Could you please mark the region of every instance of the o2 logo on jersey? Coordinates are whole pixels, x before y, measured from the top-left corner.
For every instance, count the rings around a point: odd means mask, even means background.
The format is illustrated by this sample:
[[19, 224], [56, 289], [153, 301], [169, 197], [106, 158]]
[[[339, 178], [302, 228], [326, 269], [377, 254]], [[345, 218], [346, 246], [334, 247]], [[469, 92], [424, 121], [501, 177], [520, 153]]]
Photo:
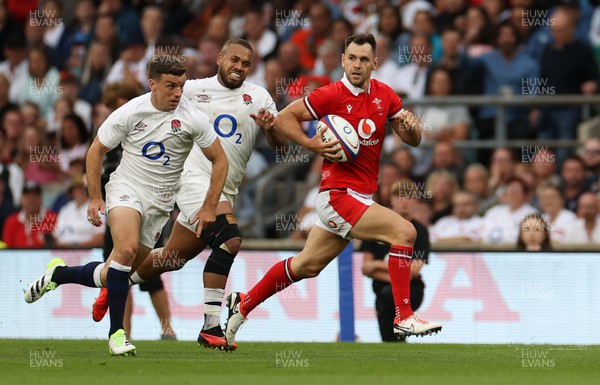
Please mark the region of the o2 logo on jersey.
[[376, 130], [376, 126], [374, 122], [370, 119], [361, 119], [358, 125], [358, 132], [361, 138], [365, 139], [369, 139], [375, 132]]
[[217, 117], [214, 121], [213, 125], [215, 130], [218, 135], [224, 138], [229, 138], [235, 134], [235, 144], [241, 144], [242, 137], [242, 133], [236, 133], [238, 125], [237, 120], [232, 115], [226, 114], [222, 114]]
[[164, 161], [163, 165], [169, 165], [170, 156], [165, 154], [166, 152], [165, 148], [162, 142], [151, 141], [145, 144], [142, 149], [142, 156], [150, 160], [157, 160], [164, 157]]

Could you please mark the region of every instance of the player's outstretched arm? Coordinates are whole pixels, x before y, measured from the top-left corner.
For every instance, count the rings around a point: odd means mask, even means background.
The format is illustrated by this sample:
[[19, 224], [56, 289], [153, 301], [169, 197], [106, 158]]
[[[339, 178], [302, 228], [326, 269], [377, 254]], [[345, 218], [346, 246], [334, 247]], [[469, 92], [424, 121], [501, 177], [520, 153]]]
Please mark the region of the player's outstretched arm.
[[88, 192], [90, 200], [88, 208], [88, 217], [91, 224], [97, 227], [102, 226], [102, 220], [99, 212], [105, 215], [105, 204], [102, 199], [101, 186], [101, 179], [102, 161], [104, 156], [110, 149], [102, 144], [97, 136], [88, 150], [86, 158], [86, 174], [88, 186]]
[[397, 114], [395, 116], [391, 123], [393, 128], [397, 135], [401, 138], [403, 142], [413, 147], [417, 147], [421, 142], [421, 123], [417, 117], [411, 112], [406, 110], [402, 110]]
[[196, 234], [199, 238], [201, 231], [214, 223], [216, 219], [216, 213], [217, 207], [227, 176], [229, 165], [225, 154], [218, 138], [216, 138], [212, 144], [208, 147], [201, 148], [203, 153], [212, 164], [210, 183], [203, 205], [193, 218], [189, 222], [194, 223], [198, 221], [196, 228]]
[[302, 129], [300, 122], [314, 120], [314, 119], [304, 104], [303, 100], [300, 99], [293, 102], [280, 112], [275, 118], [274, 122], [276, 129], [281, 131], [292, 141], [310, 150], [331, 160], [336, 160], [338, 155], [334, 155], [340, 148], [339, 141], [335, 140], [327, 143], [323, 142], [321, 135], [318, 134], [310, 138], [306, 135]]
[[268, 143], [271, 147], [275, 149], [283, 146], [287, 146], [288, 142], [288, 138], [280, 131], [274, 128], [274, 114], [270, 112], [264, 108], [261, 108], [257, 114], [251, 114], [250, 117], [252, 117], [257, 125], [260, 127]]

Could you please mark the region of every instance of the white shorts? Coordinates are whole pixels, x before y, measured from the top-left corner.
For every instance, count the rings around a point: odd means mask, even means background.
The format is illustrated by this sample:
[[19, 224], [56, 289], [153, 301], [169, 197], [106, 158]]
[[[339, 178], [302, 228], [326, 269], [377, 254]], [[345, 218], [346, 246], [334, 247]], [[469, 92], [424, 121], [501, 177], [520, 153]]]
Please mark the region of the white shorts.
[[[177, 218], [177, 221], [186, 228], [195, 233], [197, 223], [190, 224], [189, 221], [201, 208], [205, 200], [210, 183], [210, 178], [204, 174], [186, 170], [182, 175], [182, 184], [179, 192], [177, 196], [177, 203], [180, 213]], [[233, 207], [235, 200], [235, 196], [230, 194], [222, 193], [218, 202], [227, 201]]]
[[157, 206], [154, 201], [136, 190], [132, 186], [119, 182], [111, 181], [106, 184], [106, 208], [107, 218], [109, 218], [110, 210], [115, 207], [127, 207], [132, 208], [139, 212], [141, 216], [141, 221], [139, 231], [139, 243], [152, 249], [160, 237], [162, 230], [170, 216], [170, 212], [161, 207]]
[[368, 208], [375, 202], [372, 199], [372, 194], [362, 194], [350, 189], [332, 189], [319, 192], [317, 199], [317, 213], [319, 218], [316, 222], [316, 225], [334, 234], [346, 239], [350, 239], [349, 232]]

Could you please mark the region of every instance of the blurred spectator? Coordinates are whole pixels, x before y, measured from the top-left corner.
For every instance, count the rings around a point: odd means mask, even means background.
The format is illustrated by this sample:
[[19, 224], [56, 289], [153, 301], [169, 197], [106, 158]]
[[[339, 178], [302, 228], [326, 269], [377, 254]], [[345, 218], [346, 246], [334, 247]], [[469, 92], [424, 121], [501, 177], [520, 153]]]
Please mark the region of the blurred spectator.
[[284, 77], [284, 73], [280, 63], [277, 59], [269, 59], [265, 64], [265, 79], [264, 79], [267, 90], [272, 97], [279, 112], [289, 104], [287, 96], [288, 87], [284, 87], [283, 81]]
[[[378, 80], [390, 86], [396, 91], [399, 91], [394, 88], [398, 80], [398, 75], [399, 67], [397, 63], [397, 58], [390, 58], [390, 41], [388, 37], [384, 35], [378, 35], [376, 38], [376, 56], [378, 60], [377, 67], [376, 69], [372, 71], [371, 78]], [[339, 63], [339, 56], [338, 61]]]
[[581, 158], [584, 163], [586, 171], [586, 178], [589, 182], [597, 184], [600, 178], [600, 138], [596, 137], [591, 137], [585, 141], [581, 150]]
[[428, 67], [431, 63], [431, 46], [427, 35], [420, 34], [416, 34], [411, 37], [409, 46], [405, 46], [405, 51], [401, 50], [400, 57], [401, 62], [408, 63], [401, 67], [398, 73], [398, 79], [394, 88], [401, 94], [405, 95], [409, 99], [419, 99], [423, 97], [425, 93], [425, 89]]
[[106, 44], [99, 41], [93, 41], [90, 45], [80, 81], [81, 86], [80, 95], [81, 98], [89, 103], [94, 104], [101, 100], [102, 94], [102, 85], [111, 67], [111, 60], [108, 46]]
[[47, 127], [47, 123], [40, 115], [39, 107], [34, 103], [29, 101], [24, 103], [20, 106], [21, 113], [23, 120], [23, 127], [33, 126], [44, 131]]
[[[399, 8], [390, 4], [385, 4], [380, 9], [379, 13], [378, 36], [383, 36], [387, 38], [389, 43], [390, 59], [392, 61], [398, 65], [400, 64], [400, 54], [401, 40], [402, 26]], [[377, 43], [378, 47], [379, 49], [379, 43]]]
[[483, 229], [483, 220], [479, 215], [479, 209], [478, 198], [472, 193], [465, 191], [456, 191], [452, 198], [452, 214], [443, 217], [430, 227], [430, 234], [432, 243], [437, 244], [446, 243], [469, 243], [478, 242], [481, 237], [481, 233]]
[[[94, 31], [94, 40], [99, 42], [105, 45], [107, 49], [110, 65], [119, 57], [119, 49], [121, 48], [118, 37], [117, 31], [117, 27], [114, 20], [111, 16], [99, 14], [95, 22]], [[90, 51], [89, 55], [91, 55]]]
[[24, 126], [23, 117], [18, 107], [12, 107], [7, 109], [1, 117], [0, 126], [0, 130], [2, 133], [2, 146], [0, 147], [1, 155], [1, 163], [10, 163], [15, 160], [18, 150], [19, 139], [21, 138]]
[[96, 14], [96, 8], [93, 0], [78, 0], [75, 9], [75, 18], [67, 29], [68, 38], [70, 46], [70, 50], [65, 69], [71, 73], [79, 80], [81, 77], [89, 46], [94, 37], [94, 26]]
[[571, 211], [564, 208], [564, 198], [561, 189], [556, 185], [549, 183], [544, 183], [538, 187], [537, 192], [540, 210], [546, 223], [549, 225], [549, 229], [552, 241], [556, 243], [564, 243], [567, 235], [568, 228], [571, 227], [576, 219], [576, 215]]
[[61, 2], [57, 0], [45, 0], [42, 10], [43, 18], [42, 25], [45, 27], [43, 39], [44, 44], [47, 48], [48, 57], [50, 64], [60, 70], [64, 68], [66, 62], [70, 54], [70, 44], [69, 37], [63, 17], [63, 10]]
[[463, 44], [464, 44], [467, 56], [471, 58], [476, 58], [491, 51], [493, 49], [492, 45], [493, 33], [493, 25], [484, 9], [479, 6], [472, 5], [467, 10], [465, 20], [465, 28], [463, 38]]
[[442, 32], [441, 37], [442, 56], [433, 63], [429, 71], [434, 71], [435, 69], [442, 68], [448, 71], [452, 79], [454, 93], [460, 95], [473, 93], [477, 92], [476, 75], [472, 62], [466, 55], [461, 48], [461, 39], [459, 31], [453, 28], [448, 28]]
[[439, 170], [431, 173], [427, 179], [425, 186], [425, 192], [430, 201], [430, 205], [432, 209], [432, 215], [429, 223], [435, 224], [439, 219], [452, 213], [452, 197], [459, 188], [458, 182], [456, 176], [450, 172], [445, 170]]
[[353, 28], [350, 22], [343, 18], [339, 18], [333, 22], [330, 34], [330, 39], [337, 43], [341, 51], [343, 51], [345, 47], [345, 40], [354, 33]]
[[65, 173], [68, 171], [70, 162], [75, 159], [85, 159], [88, 147], [88, 132], [82, 119], [77, 114], [70, 114], [64, 118], [60, 133], [61, 141], [61, 145], [59, 154], [60, 166], [61, 170]]
[[47, 141], [41, 130], [34, 126], [27, 126], [24, 131], [16, 161], [23, 171], [24, 179], [28, 181], [32, 181], [42, 185], [59, 181], [60, 170], [59, 159], [56, 147], [47, 145]]
[[[343, 51], [339, 47], [333, 40], [325, 40], [318, 49], [318, 57], [315, 63], [315, 70], [312, 72], [317, 75], [325, 76], [330, 82], [334, 82], [343, 78], [344, 71], [342, 67], [340, 58]], [[376, 47], [379, 51], [379, 46]]]
[[[521, 95], [528, 92], [528, 87], [524, 86], [524, 81], [527, 85], [539, 77], [540, 69], [538, 64], [526, 54], [517, 50], [519, 43], [518, 32], [512, 24], [504, 23], [498, 27], [495, 40], [496, 48], [492, 51], [479, 57], [475, 62], [477, 66], [482, 85], [482, 94], [487, 95]], [[535, 135], [529, 120], [534, 118], [529, 108], [522, 108], [512, 107], [505, 110], [508, 133], [508, 138], [523, 139], [532, 139]], [[476, 123], [479, 139], [490, 139], [495, 137], [496, 108], [490, 105], [480, 107]]]
[[443, 31], [449, 28], [455, 28], [458, 23], [456, 19], [464, 19], [464, 15], [466, 11], [466, 6], [464, 0], [437, 0], [433, 3], [435, 3], [437, 11], [436, 23], [438, 30]]
[[316, 209], [316, 203], [319, 191], [319, 186], [313, 186], [306, 195], [303, 205], [296, 214], [297, 222], [297, 227], [295, 232], [290, 235], [290, 239], [307, 239], [309, 233], [311, 229], [315, 224], [318, 218], [319, 218]]
[[504, 187], [510, 179], [515, 176], [516, 163], [512, 151], [504, 147], [499, 147], [493, 151], [491, 159], [490, 169], [489, 188], [492, 194], [492, 195], [499, 196], [498, 190]]
[[342, 10], [343, 16], [353, 25], [355, 33], [376, 33], [377, 24], [379, 19], [378, 10], [378, 5], [376, 0], [348, 0], [343, 6]]
[[148, 90], [147, 77], [147, 66], [148, 62], [145, 56], [146, 52], [146, 44], [140, 29], [135, 29], [131, 33], [123, 43], [123, 47], [119, 59], [112, 66], [105, 80], [106, 84], [122, 82], [127, 83], [136, 89], [140, 93]]
[[259, 8], [252, 8], [244, 14], [244, 33], [243, 38], [250, 42], [253, 46], [257, 55], [261, 58], [269, 58], [274, 54], [278, 42], [277, 39], [277, 35], [272, 31], [266, 28], [263, 19], [262, 10]]
[[121, 0], [101, 0], [97, 10], [99, 15], [108, 15], [114, 18], [117, 32], [118, 42], [121, 44], [125, 44], [128, 40], [129, 36], [139, 28], [140, 18], [138, 13], [128, 5], [128, 2]]
[[164, 25], [164, 17], [161, 8], [155, 5], [149, 5], [144, 8], [141, 14], [140, 26], [146, 45], [146, 49], [145, 58], [147, 61], [151, 60], [154, 55], [168, 55], [173, 53], [166, 50], [157, 49], [157, 42], [159, 41]]
[[[424, 126], [423, 135], [426, 142], [464, 140], [468, 139], [471, 122], [468, 109], [462, 105], [448, 105], [419, 107], [414, 110]], [[428, 81], [426, 87], [426, 95], [434, 97], [446, 97], [454, 94], [454, 87], [451, 75], [445, 68], [438, 68], [431, 71], [428, 76]]]
[[[240, 38], [243, 36], [244, 32], [245, 15], [252, 7], [252, 2], [249, 0], [230, 0], [231, 8], [231, 12], [229, 24], [229, 33], [231, 38], [235, 37]], [[261, 11], [261, 18], [262, 16], [262, 9]]]
[[410, 0], [407, 2], [402, 4], [400, 13], [402, 17], [402, 25], [405, 30], [412, 31], [414, 27], [415, 16], [417, 12], [422, 11], [427, 11], [431, 13], [435, 13], [435, 9], [431, 2], [423, 0]]
[[481, 4], [493, 26], [508, 19], [511, 13], [506, 9], [506, 5], [504, 0], [482, 0]]
[[2, 241], [6, 243], [8, 248], [39, 248], [52, 246], [52, 234], [56, 227], [57, 215], [53, 211], [45, 209], [42, 205], [42, 187], [34, 182], [27, 182], [23, 188], [21, 200], [21, 210], [8, 217], [5, 223], [3, 231]]
[[61, 248], [91, 248], [102, 247], [104, 242], [105, 220], [103, 220], [103, 225], [99, 227], [92, 226], [86, 218], [89, 201], [86, 187], [83, 180], [74, 179], [71, 184], [68, 191], [72, 200], [68, 203], [59, 211], [58, 215], [56, 228], [54, 232], [55, 246]]
[[211, 18], [204, 36], [214, 40], [221, 46], [229, 39], [229, 21], [228, 17], [221, 15], [216, 15]]
[[3, 233], [4, 224], [8, 217], [17, 211], [16, 207], [13, 203], [12, 199], [8, 199], [5, 193], [7, 188], [4, 179], [0, 178], [0, 234], [4, 234]]
[[[4, 182], [6, 187], [3, 192], [4, 198], [13, 202], [16, 207], [20, 205], [21, 192], [25, 181], [23, 171], [14, 160], [0, 162], [0, 177]], [[0, 130], [0, 149], [4, 146], [6, 141], [4, 131]]]
[[319, 46], [324, 42], [328, 35], [331, 25], [331, 12], [325, 4], [319, 3], [314, 3], [310, 8], [309, 14], [311, 27], [307, 29], [296, 30], [291, 36], [289, 41], [297, 47], [300, 53], [300, 67], [305, 71], [310, 71], [314, 68], [314, 64], [316, 59]]
[[522, 220], [525, 216], [536, 212], [536, 209], [527, 202], [527, 197], [529, 193], [526, 183], [519, 178], [513, 177], [507, 181], [505, 191], [501, 197], [501, 203], [494, 206], [487, 211], [484, 217], [484, 225], [482, 235], [482, 242], [493, 244], [515, 244], [518, 239], [519, 231]]
[[573, 212], [578, 213], [577, 207], [579, 198], [585, 192], [589, 191], [589, 186], [586, 182], [585, 171], [585, 165], [582, 159], [577, 156], [570, 156], [564, 160], [561, 168], [560, 175], [565, 197], [565, 207]]
[[22, 83], [20, 91], [18, 103], [20, 104], [30, 100], [39, 106], [42, 118], [48, 119], [51, 110], [60, 93], [60, 76], [58, 71], [55, 67], [51, 66], [47, 55], [44, 50], [38, 48], [34, 48], [29, 51], [28, 62], [29, 67], [26, 81]]
[[556, 157], [553, 151], [547, 148], [538, 148], [533, 156], [533, 162], [531, 162], [531, 168], [534, 179], [534, 189], [541, 185], [544, 182], [552, 183], [558, 185], [560, 184], [560, 178], [557, 172], [557, 166]]
[[487, 169], [482, 165], [478, 163], [468, 165], [463, 174], [463, 190], [472, 194], [477, 198], [479, 209], [479, 215], [483, 214], [491, 207], [497, 203], [495, 197], [491, 195], [488, 186], [489, 173]]
[[[594, 62], [593, 54], [589, 46], [575, 37], [576, 24], [571, 14], [560, 7], [553, 15], [554, 23], [551, 27], [553, 42], [547, 45], [542, 54], [540, 88], [547, 88], [549, 93], [558, 95], [563, 94], [593, 94], [597, 92], [599, 77], [598, 69]], [[581, 107], [559, 106], [553, 105], [552, 107], [543, 109], [540, 118], [538, 139], [575, 139], [577, 134], [576, 128], [581, 119]], [[559, 161], [564, 160], [571, 150], [562, 148], [557, 150], [557, 157]]]
[[[430, 65], [432, 61], [437, 61], [442, 55], [442, 48], [440, 35], [437, 32], [431, 12], [428, 10], [422, 9], [424, 10], [418, 10], [414, 15], [414, 20], [412, 29], [408, 32], [403, 33], [400, 37], [399, 44], [401, 47], [410, 46], [412, 36], [419, 35], [427, 36], [430, 48], [430, 56], [428, 59]], [[420, 51], [414, 52], [413, 50], [413, 55], [420, 53]], [[403, 64], [401, 61], [400, 65], [407, 64], [406, 60]]]
[[440, 171], [446, 171], [452, 173], [457, 180], [463, 175], [461, 154], [457, 150], [450, 141], [440, 141], [434, 144], [432, 155], [431, 167], [430, 172]]
[[302, 74], [303, 70], [300, 64], [300, 49], [296, 45], [291, 42], [285, 42], [279, 46], [277, 58], [285, 75], [286, 79], [291, 79], [296, 78]]
[[0, 118], [8, 108], [14, 108], [19, 106], [9, 101], [9, 94], [10, 84], [7, 78], [4, 74], [0, 73]]
[[395, 165], [390, 163], [384, 163], [380, 168], [378, 182], [378, 188], [376, 194], [376, 201], [380, 204], [386, 207], [391, 207], [391, 190], [394, 183], [400, 179], [400, 175], [399, 171]]
[[91, 127], [91, 122], [92, 108], [90, 103], [80, 98], [79, 99], [80, 89], [78, 81], [72, 74], [67, 72], [62, 75], [60, 86], [61, 86], [62, 98], [68, 100], [73, 107], [73, 112], [79, 116], [84, 122], [87, 130], [89, 131]]
[[415, 163], [414, 157], [409, 150], [405, 147], [398, 147], [394, 150], [393, 150], [389, 156], [390, 161], [394, 164], [399, 173], [399, 179], [409, 179], [415, 181], [418, 179], [412, 173]]
[[[14, 16], [8, 11], [7, 6], [4, 2], [0, 2], [0, 47], [6, 47], [7, 41], [10, 35], [12, 35], [15, 31], [19, 30], [19, 26], [17, 22], [15, 22]], [[0, 61], [6, 60], [5, 59], [4, 53], [0, 51]]]
[[[392, 326], [395, 313], [387, 260], [389, 256], [390, 246], [384, 243], [369, 241], [363, 241], [360, 250], [364, 252], [362, 271], [365, 276], [373, 279], [373, 288], [376, 298], [375, 305], [382, 341], [387, 342], [398, 341], [398, 337], [393, 333]], [[423, 300], [425, 286], [420, 273], [424, 264], [428, 262], [430, 247], [429, 234], [425, 226], [413, 218], [412, 211], [418, 198], [414, 195], [418, 188], [408, 178], [396, 182], [392, 189], [392, 209], [414, 225], [417, 235], [414, 244], [414, 251], [411, 263], [410, 295], [411, 303], [411, 308], [415, 311], [419, 308]]]
[[9, 93], [9, 101], [13, 103], [19, 103], [20, 99], [20, 95], [27, 81], [29, 67], [28, 56], [28, 52], [25, 37], [19, 32], [14, 31], [8, 37], [3, 49], [5, 60], [0, 63], [0, 74], [4, 75], [10, 84]]
[[548, 225], [544, 219], [540, 214], [530, 214], [525, 216], [519, 225], [519, 234], [516, 246], [517, 250], [522, 251], [547, 251], [552, 250], [552, 238], [548, 228]]
[[63, 121], [66, 116], [73, 113], [73, 105], [70, 101], [65, 98], [61, 97], [55, 101], [53, 108], [48, 116], [46, 129], [47, 133], [52, 135], [55, 137], [61, 126]]
[[578, 201], [577, 218], [568, 228], [567, 234], [565, 238], [565, 243], [583, 244], [596, 243], [600, 243], [600, 218], [598, 204], [599, 206], [598, 198], [594, 193], [586, 192], [580, 196]]
[[183, 28], [189, 23], [193, 16], [188, 7], [188, 4], [184, 4], [184, 0], [165, 0], [160, 2], [157, 2], [161, 7], [164, 18], [164, 22], [163, 33], [167, 35], [180, 35]]

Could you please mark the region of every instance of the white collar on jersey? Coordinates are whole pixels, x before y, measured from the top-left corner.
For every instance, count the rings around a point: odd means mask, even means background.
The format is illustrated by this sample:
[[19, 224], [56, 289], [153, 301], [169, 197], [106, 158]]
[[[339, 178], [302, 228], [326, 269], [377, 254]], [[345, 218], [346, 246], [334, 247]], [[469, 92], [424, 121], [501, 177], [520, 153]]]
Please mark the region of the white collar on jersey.
[[[362, 88], [352, 85], [347, 78], [345, 72], [341, 81], [349, 90], [354, 96], [358, 96], [360, 93], [365, 92]], [[368, 93], [370, 93], [370, 85], [369, 83], [369, 88], [367, 92]]]

